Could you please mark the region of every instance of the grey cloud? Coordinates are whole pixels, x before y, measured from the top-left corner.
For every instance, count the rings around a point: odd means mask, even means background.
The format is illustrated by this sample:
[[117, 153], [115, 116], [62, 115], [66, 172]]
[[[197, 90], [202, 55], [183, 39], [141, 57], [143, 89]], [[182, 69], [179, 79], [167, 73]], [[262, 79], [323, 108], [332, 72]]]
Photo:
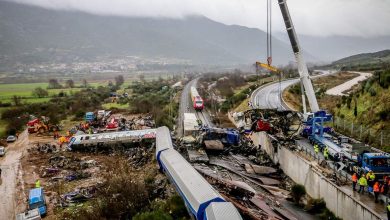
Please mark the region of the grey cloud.
[[[217, 21], [227, 24], [234, 24], [263, 29], [264, 31], [266, 25], [265, 20], [266, 4], [266, 0], [12, 0], [20, 3], [29, 4], [57, 10], [77, 10], [95, 14], [126, 16], [158, 17], [181, 18], [191, 15], [203, 15]], [[289, 0], [288, 3], [297, 31], [301, 34], [324, 36], [336, 35], [351, 36], [362, 36], [366, 37], [390, 35], [390, 27], [387, 22], [390, 21], [390, 0]], [[276, 0], [273, 0], [273, 26], [275, 31], [284, 31], [284, 27]]]

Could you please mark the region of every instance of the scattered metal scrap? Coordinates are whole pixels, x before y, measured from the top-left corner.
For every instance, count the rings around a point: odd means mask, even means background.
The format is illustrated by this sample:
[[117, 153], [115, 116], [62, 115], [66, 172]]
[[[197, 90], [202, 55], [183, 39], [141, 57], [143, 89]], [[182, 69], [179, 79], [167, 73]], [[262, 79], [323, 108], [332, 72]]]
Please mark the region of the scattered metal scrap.
[[269, 109], [265, 110], [261, 109], [252, 109], [246, 111], [242, 113], [233, 113], [233, 117], [236, 123], [240, 129], [249, 132], [253, 132], [264, 131], [277, 137], [283, 139], [291, 139], [295, 136], [298, 135], [303, 127], [302, 124], [302, 119], [298, 112], [290, 111], [281, 111], [274, 109]]
[[29, 152], [47, 153], [54, 153], [59, 151], [59, 147], [57, 145], [53, 144], [46, 143], [42, 144], [38, 143], [33, 147], [28, 149]]
[[90, 199], [94, 196], [97, 191], [97, 190], [96, 186], [91, 186], [87, 187], [79, 188], [74, 191], [67, 193], [64, 194], [60, 196], [60, 201], [59, 206], [62, 207], [67, 207], [72, 205], [73, 204], [77, 203], [84, 202]]
[[[223, 173], [214, 171], [209, 167], [204, 165], [196, 164], [193, 166], [201, 173], [206, 176], [209, 181], [220, 190], [226, 199], [226, 200], [232, 202], [236, 207], [240, 209], [242, 213], [250, 219], [297, 219], [294, 215], [286, 210], [282, 209], [279, 202], [270, 199], [265, 195], [257, 191], [252, 187], [245, 182], [231, 179], [232, 177]], [[267, 192], [271, 192], [269, 188], [265, 188]], [[280, 189], [281, 192], [285, 190]], [[288, 192], [284, 192], [285, 194]]]

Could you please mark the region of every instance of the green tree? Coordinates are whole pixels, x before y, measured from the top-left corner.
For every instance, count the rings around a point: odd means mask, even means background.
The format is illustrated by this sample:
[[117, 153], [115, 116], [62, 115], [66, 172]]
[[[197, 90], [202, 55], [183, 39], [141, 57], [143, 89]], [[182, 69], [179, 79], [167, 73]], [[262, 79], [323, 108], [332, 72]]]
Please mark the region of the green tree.
[[119, 87], [124, 83], [124, 79], [123, 75], [119, 75], [115, 77], [115, 83], [117, 87]]
[[47, 91], [47, 90], [44, 89], [40, 87], [35, 88], [32, 92], [32, 95], [39, 98], [47, 97], [49, 95]]
[[88, 87], [88, 83], [86, 79], [83, 79], [82, 81], [82, 85], [85, 89], [86, 88]]
[[293, 185], [291, 189], [291, 193], [295, 203], [298, 204], [300, 204], [300, 201], [302, 197], [306, 194], [306, 191], [304, 186], [300, 184], [296, 184], [294, 185]]
[[62, 88], [62, 87], [61, 83], [60, 85], [57, 79], [49, 79], [49, 82], [48, 89], [57, 89]]
[[19, 96], [14, 95], [12, 98], [12, 102], [13, 102], [15, 106], [20, 106], [21, 104], [21, 97]]
[[66, 86], [66, 87], [70, 88], [74, 88], [74, 81], [71, 79], [70, 79], [65, 82]]

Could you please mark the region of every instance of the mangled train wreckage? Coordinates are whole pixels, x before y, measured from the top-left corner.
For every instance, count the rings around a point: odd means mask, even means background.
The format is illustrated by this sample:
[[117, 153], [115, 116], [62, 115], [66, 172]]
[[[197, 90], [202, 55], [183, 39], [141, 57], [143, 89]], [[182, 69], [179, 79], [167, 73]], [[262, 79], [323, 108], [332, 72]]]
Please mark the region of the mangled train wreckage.
[[90, 151], [97, 150], [112, 148], [129, 147], [133, 146], [134, 143], [145, 142], [154, 142], [156, 135], [156, 129], [147, 129], [143, 130], [138, 130], [115, 132], [107, 133], [89, 134], [77, 135], [72, 137], [69, 142], [68, 146], [68, 150]]

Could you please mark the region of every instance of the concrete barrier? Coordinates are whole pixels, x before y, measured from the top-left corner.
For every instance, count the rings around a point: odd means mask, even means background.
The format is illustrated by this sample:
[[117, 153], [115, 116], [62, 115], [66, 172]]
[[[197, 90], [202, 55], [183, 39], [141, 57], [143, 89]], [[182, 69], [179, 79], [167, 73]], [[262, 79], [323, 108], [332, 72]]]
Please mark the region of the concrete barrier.
[[[328, 209], [332, 211], [337, 216], [345, 220], [379, 220], [384, 218], [361, 202], [349, 195], [336, 185], [330, 181], [312, 166], [312, 162], [309, 161], [300, 156], [296, 153], [284, 147], [277, 147], [272, 145], [269, 135], [265, 132], [257, 132], [252, 134], [251, 139], [256, 146], [260, 146], [268, 154], [275, 164], [279, 163], [281, 168], [287, 176], [288, 176], [296, 183], [304, 185], [309, 196], [316, 199], [323, 198], [326, 203]], [[235, 123], [230, 113], [228, 118], [234, 123]]]
[[383, 218], [379, 215], [359, 201], [349, 195], [336, 185], [330, 181], [312, 166], [312, 162], [308, 161], [292, 151], [284, 147], [275, 148], [271, 143], [270, 139], [265, 132], [260, 132], [258, 133], [254, 133], [252, 137], [254, 144], [260, 144], [267, 153], [275, 162], [279, 162], [281, 168], [287, 176], [288, 175], [295, 183], [304, 185], [308, 194], [313, 198], [323, 198], [327, 205], [328, 209], [335, 213], [335, 215], [345, 220], [378, 220]]
[[277, 164], [279, 161], [278, 155], [277, 153], [278, 149], [272, 145], [271, 141], [266, 132], [254, 132], [256, 133], [252, 133], [252, 137], [251, 138], [255, 146], [261, 146], [261, 149], [265, 151], [270, 157], [275, 164]]

